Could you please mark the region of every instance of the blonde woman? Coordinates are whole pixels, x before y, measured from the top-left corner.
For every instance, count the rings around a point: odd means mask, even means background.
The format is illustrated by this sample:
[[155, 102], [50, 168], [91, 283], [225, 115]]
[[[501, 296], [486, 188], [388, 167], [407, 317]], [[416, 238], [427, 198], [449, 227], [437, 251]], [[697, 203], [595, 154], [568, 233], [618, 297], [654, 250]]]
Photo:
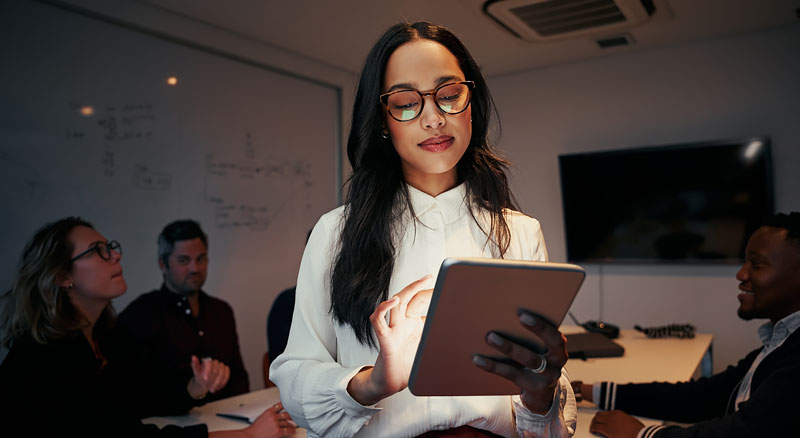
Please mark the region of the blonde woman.
[[119, 358], [124, 345], [116, 342], [117, 334], [110, 330], [116, 316], [110, 300], [125, 293], [127, 287], [123, 274], [120, 243], [106, 239], [87, 222], [79, 218], [70, 217], [43, 226], [25, 246], [13, 287], [4, 297], [2, 341], [10, 350], [0, 369], [0, 427], [20, 436], [106, 436], [265, 437], [292, 436], [295, 428], [279, 404], [269, 409], [250, 426], [242, 430], [208, 433], [205, 424], [183, 428], [169, 426], [162, 429], [141, 423], [136, 415], [137, 403], [146, 403], [135, 370], [127, 370]]

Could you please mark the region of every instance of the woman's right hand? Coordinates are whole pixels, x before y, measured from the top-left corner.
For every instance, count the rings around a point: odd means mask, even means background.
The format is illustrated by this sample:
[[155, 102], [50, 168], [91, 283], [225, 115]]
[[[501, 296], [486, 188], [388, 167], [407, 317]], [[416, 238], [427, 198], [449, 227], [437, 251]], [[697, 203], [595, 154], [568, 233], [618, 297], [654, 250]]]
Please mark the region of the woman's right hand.
[[286, 411], [283, 408], [282, 404], [279, 402], [267, 409], [255, 419], [251, 425], [242, 429], [218, 431], [209, 432], [209, 438], [289, 438], [294, 436], [297, 426]]
[[[406, 388], [416, 351], [421, 338], [425, 315], [423, 311], [430, 299], [431, 289], [427, 288], [431, 275], [426, 276], [410, 284], [390, 299], [380, 303], [369, 318], [377, 337], [380, 349], [375, 365], [361, 370], [348, 384], [348, 391], [355, 400], [364, 405], [372, 405], [385, 398]], [[385, 320], [388, 311], [389, 321]]]

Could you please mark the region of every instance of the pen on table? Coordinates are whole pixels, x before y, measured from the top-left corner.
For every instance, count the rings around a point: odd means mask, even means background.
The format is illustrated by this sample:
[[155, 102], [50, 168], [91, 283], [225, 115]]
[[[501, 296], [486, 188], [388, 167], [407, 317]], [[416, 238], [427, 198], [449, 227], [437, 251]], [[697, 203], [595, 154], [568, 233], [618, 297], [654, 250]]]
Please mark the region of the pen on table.
[[217, 416], [233, 420], [242, 421], [247, 423], [250, 424], [252, 423], [248, 417], [240, 415], [223, 413], [216, 413]]

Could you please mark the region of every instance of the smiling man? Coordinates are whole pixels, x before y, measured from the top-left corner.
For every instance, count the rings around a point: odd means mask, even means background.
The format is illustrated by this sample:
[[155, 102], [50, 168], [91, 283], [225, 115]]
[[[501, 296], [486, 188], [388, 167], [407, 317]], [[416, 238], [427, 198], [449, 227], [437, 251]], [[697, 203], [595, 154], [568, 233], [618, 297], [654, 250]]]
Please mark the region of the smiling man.
[[[589, 431], [609, 438], [740, 437], [794, 436], [800, 429], [796, 393], [800, 385], [800, 305], [800, 212], [774, 215], [751, 235], [745, 251], [745, 261], [735, 276], [740, 283], [738, 315], [743, 319], [768, 319], [757, 331], [764, 347], [753, 351], [735, 365], [711, 377], [683, 383], [654, 383], [618, 385], [609, 381], [589, 385], [576, 381], [572, 386], [587, 400], [611, 412], [599, 412], [592, 421]], [[693, 424], [689, 427], [644, 425], [629, 414]]]
[[209, 401], [249, 392], [249, 382], [241, 356], [232, 308], [227, 303], [204, 292], [202, 287], [206, 280], [209, 261], [207, 237], [197, 222], [190, 220], [178, 220], [167, 225], [158, 237], [158, 263], [163, 275], [163, 283], [160, 289], [139, 296], [119, 316], [121, 332], [131, 340], [131, 360], [143, 375], [138, 377], [151, 389], [151, 402], [141, 410], [140, 416], [161, 415], [177, 415], [185, 413], [192, 407]]

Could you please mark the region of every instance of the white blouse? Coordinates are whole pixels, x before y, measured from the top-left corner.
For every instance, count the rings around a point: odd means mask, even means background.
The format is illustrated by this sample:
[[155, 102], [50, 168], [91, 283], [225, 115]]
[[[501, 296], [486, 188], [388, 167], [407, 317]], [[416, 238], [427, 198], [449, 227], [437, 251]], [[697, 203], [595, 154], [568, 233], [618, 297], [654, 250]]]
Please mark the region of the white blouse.
[[[348, 382], [359, 370], [376, 362], [377, 351], [359, 343], [350, 327], [336, 323], [330, 313], [330, 276], [342, 225], [344, 207], [339, 207], [321, 217], [311, 233], [302, 260], [297, 283], [295, 307], [287, 348], [270, 366], [270, 378], [279, 388], [283, 405], [300, 427], [307, 429], [308, 437], [414, 437], [430, 430], [441, 430], [466, 425], [489, 431], [502, 436], [559, 437], [571, 436], [574, 431], [577, 414], [574, 396], [564, 370], [555, 394], [553, 408], [544, 416], [529, 412], [516, 396], [416, 397], [407, 389], [386, 398], [372, 406], [362, 406], [347, 393]], [[487, 244], [487, 237], [469, 213], [465, 201], [466, 191], [463, 184], [434, 198], [409, 186], [412, 207], [420, 223], [408, 219], [399, 244], [389, 290], [392, 295], [426, 274], [437, 275], [439, 267], [446, 257], [494, 257], [492, 245]], [[518, 212], [506, 211], [512, 239], [505, 258], [541, 261], [547, 260], [547, 253], [539, 222]], [[488, 232], [488, 217], [478, 217]]]

